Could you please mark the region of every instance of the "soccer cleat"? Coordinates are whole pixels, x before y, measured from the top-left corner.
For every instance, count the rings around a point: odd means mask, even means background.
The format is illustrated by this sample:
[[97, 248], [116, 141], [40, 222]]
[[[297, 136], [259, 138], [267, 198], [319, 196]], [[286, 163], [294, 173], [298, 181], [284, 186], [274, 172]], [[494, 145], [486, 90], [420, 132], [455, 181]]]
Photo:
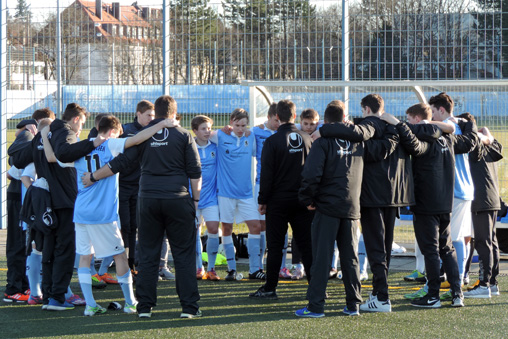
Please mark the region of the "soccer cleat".
[[404, 280], [406, 281], [410, 281], [412, 282], [416, 281], [417, 278], [425, 278], [425, 275], [420, 272], [419, 271], [415, 269], [412, 273], [406, 276], [404, 276]]
[[491, 289], [487, 286], [485, 286], [477, 285], [474, 289], [464, 292], [464, 298], [491, 298]]
[[163, 267], [159, 269], [159, 276], [161, 279], [162, 280], [175, 280], [175, 275], [170, 271], [168, 267]]
[[48, 306], [48, 304], [43, 304], [41, 308], [43, 310], [47, 310]]
[[80, 295], [74, 294], [66, 300], [69, 303], [75, 306], [84, 306], [86, 305], [86, 301], [83, 299], [78, 296]]
[[480, 280], [478, 280], [472, 285], [467, 287], [468, 290], [472, 290], [473, 289], [480, 284]]
[[138, 316], [140, 318], [151, 318], [152, 313], [150, 312], [146, 312], [144, 313], [139, 313]]
[[430, 297], [427, 293], [424, 297], [413, 300], [412, 299], [411, 305], [416, 307], [429, 308], [438, 308], [442, 306], [438, 297]]
[[28, 304], [30, 305], [34, 305], [43, 304], [43, 302], [42, 297], [38, 296], [30, 296], [28, 300]]
[[343, 275], [341, 270], [339, 270], [337, 276], [338, 279], [342, 280], [343, 279]]
[[415, 278], [415, 280], [414, 281], [418, 283], [426, 283], [427, 281], [425, 274], [423, 277], [419, 277]]
[[494, 284], [496, 285], [490, 285], [491, 295], [494, 296], [499, 296], [500, 294], [500, 290], [498, 284]]
[[124, 313], [131, 314], [135, 314], [137, 311], [137, 301], [135, 304], [131, 305], [127, 303], [125, 303], [125, 305], [123, 309]]
[[305, 307], [301, 309], [296, 311], [295, 314], [295, 315], [299, 317], [310, 318], [320, 318], [325, 316], [325, 314], [323, 313], [316, 313], [311, 311], [306, 308], [308, 307]]
[[183, 312], [180, 314], [180, 318], [185, 318], [190, 319], [198, 317], [202, 317], [202, 313], [201, 310], [198, 309], [193, 315], [193, 313], [189, 313]]
[[118, 280], [108, 273], [106, 273], [100, 276], [100, 277], [102, 281], [108, 284], [118, 284]]
[[464, 297], [461, 295], [457, 295], [453, 297], [451, 305], [453, 307], [464, 307], [464, 303], [463, 301]]
[[331, 269], [329, 273], [329, 275], [328, 279], [333, 279], [337, 277], [338, 273], [337, 269]]
[[416, 292], [407, 294], [404, 295], [404, 298], [411, 300], [413, 300], [421, 298], [427, 295], [428, 293], [428, 292], [425, 288], [425, 286]]
[[106, 287], [107, 285], [107, 283], [102, 280], [101, 276], [100, 276], [97, 274], [96, 274], [92, 276], [92, 287], [98, 289], [102, 289]]
[[343, 313], [349, 316], [359, 316], [360, 314], [358, 310], [351, 310], [346, 306], [345, 308], [344, 306]]
[[451, 287], [449, 282], [447, 281], [445, 281], [441, 283], [440, 288], [441, 289], [446, 289]]
[[368, 280], [368, 273], [366, 272], [364, 272], [360, 274], [360, 281], [362, 282]]
[[225, 278], [226, 281], [235, 281], [237, 276], [237, 274], [236, 270], [230, 270], [232, 271], [228, 271], [228, 273], [226, 277]]
[[297, 267], [294, 271], [292, 275], [291, 274], [291, 279], [294, 280], [301, 280], [305, 275], [304, 269]]
[[252, 298], [262, 299], [277, 300], [278, 298], [276, 291], [266, 291], [264, 287], [265, 286], [261, 286], [256, 292], [252, 293], [249, 294], [249, 297]]
[[65, 301], [62, 303], [61, 303], [56, 300], [52, 298], [49, 298], [49, 302], [47, 308], [45, 309], [55, 311], [61, 311], [70, 310], [74, 309], [74, 305], [71, 304]]
[[98, 303], [95, 308], [88, 305], [86, 307], [84, 313], [85, 316], [92, 316], [96, 314], [102, 314], [106, 312], [106, 309], [101, 306]]
[[372, 312], [391, 312], [391, 304], [389, 299], [385, 301], [382, 301], [378, 300], [378, 297], [371, 294], [369, 298], [365, 303], [365, 304], [360, 305], [360, 309], [361, 311]]
[[452, 301], [453, 299], [452, 295], [451, 290], [448, 290], [448, 291], [441, 295], [440, 297], [440, 301]]
[[219, 281], [220, 279], [220, 278], [217, 274], [214, 269], [212, 269], [206, 273], [204, 279], [205, 279], [213, 281]]
[[197, 268], [196, 276], [197, 280], [202, 280], [205, 274], [205, 272], [203, 268], [199, 268], [198, 270]]
[[23, 293], [18, 293], [11, 295], [4, 293], [4, 297], [3, 301], [7, 303], [24, 303], [28, 301], [29, 297], [30, 296]]
[[290, 279], [291, 277], [291, 273], [288, 268], [284, 267], [279, 272], [279, 278], [286, 279]]
[[261, 269], [253, 273], [249, 273], [249, 279], [255, 279], [262, 280], [266, 280], [266, 275]]

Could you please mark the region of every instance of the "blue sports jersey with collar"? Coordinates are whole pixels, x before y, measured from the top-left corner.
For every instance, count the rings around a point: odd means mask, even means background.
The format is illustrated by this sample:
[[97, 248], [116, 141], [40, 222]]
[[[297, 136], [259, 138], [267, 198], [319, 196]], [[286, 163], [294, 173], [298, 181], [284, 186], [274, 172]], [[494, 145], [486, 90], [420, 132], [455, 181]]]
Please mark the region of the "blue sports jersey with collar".
[[256, 141], [256, 162], [257, 160], [256, 169], [256, 183], [258, 184], [260, 180], [261, 164], [261, 156], [262, 150], [265, 140], [276, 132], [268, 128], [264, 122], [264, 129], [257, 126], [253, 127], [251, 130], [255, 137]]
[[218, 196], [236, 199], [247, 199], [253, 197], [251, 174], [252, 159], [256, 152], [255, 137], [252, 132], [247, 138], [245, 135], [239, 138], [232, 132], [230, 136], [219, 130], [216, 135], [217, 141], [218, 158], [217, 175]]
[[74, 215], [74, 222], [85, 224], [97, 224], [110, 223], [118, 220], [118, 174], [100, 180], [94, 184], [86, 188], [82, 185], [81, 176], [86, 172], [92, 172], [97, 170], [106, 164], [116, 156], [123, 152], [126, 139], [109, 139], [99, 146], [86, 156], [77, 160], [74, 164], [77, 174], [77, 178], [78, 192], [75, 204]]
[[[474, 200], [474, 186], [472, 178], [470, 171], [469, 160], [469, 156], [466, 152], [465, 154], [455, 154], [455, 174], [454, 197], [463, 200]], [[455, 127], [455, 135], [462, 135], [462, 131], [458, 125], [451, 121]], [[448, 122], [447, 118], [444, 122]]]
[[201, 146], [196, 143], [201, 162], [202, 178], [202, 185], [199, 204], [197, 208], [201, 209], [213, 206], [218, 205], [217, 192], [217, 145], [209, 141], [207, 145]]

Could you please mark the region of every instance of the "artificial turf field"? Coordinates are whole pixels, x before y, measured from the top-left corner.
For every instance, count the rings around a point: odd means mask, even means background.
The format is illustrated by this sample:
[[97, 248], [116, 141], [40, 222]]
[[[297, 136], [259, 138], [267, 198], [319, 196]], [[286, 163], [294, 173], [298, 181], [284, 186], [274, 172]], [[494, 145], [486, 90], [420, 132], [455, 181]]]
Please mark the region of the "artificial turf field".
[[[0, 304], [0, 338], [65, 337], [162, 338], [383, 338], [508, 338], [508, 276], [499, 277], [501, 295], [490, 299], [466, 299], [464, 308], [453, 308], [446, 301], [440, 309], [420, 309], [411, 306], [402, 296], [417, 289], [420, 285], [404, 282], [402, 277], [409, 272], [397, 272], [390, 275], [392, 314], [373, 314], [363, 313], [358, 317], [348, 317], [341, 313], [345, 303], [344, 287], [339, 279], [330, 280], [327, 289], [329, 296], [325, 309], [326, 317], [318, 319], [299, 319], [294, 316], [294, 311], [306, 305], [305, 296], [307, 285], [305, 281], [281, 281], [278, 290], [279, 300], [253, 300], [248, 298], [248, 293], [253, 292], [262, 284], [258, 281], [220, 282], [198, 281], [201, 298], [199, 303], [204, 316], [200, 319], [179, 319], [180, 309], [175, 289], [175, 283], [171, 281], [160, 281], [158, 287], [158, 305], [153, 310], [152, 319], [140, 319], [135, 315], [128, 315], [120, 311], [109, 311], [105, 314], [88, 317], [83, 316], [84, 307], [77, 307], [73, 310], [60, 312], [42, 311], [39, 306]], [[109, 285], [106, 289], [93, 291], [98, 303], [105, 307], [112, 301], [124, 302], [119, 285]], [[5, 282], [5, 256], [0, 261], [0, 281]], [[365, 300], [371, 290], [370, 281], [363, 284], [362, 295]], [[75, 274], [71, 286], [74, 292], [81, 294]], [[225, 277], [225, 267], [217, 267], [220, 277]], [[246, 276], [247, 266], [240, 265], [239, 270]], [[473, 275], [472, 280], [478, 277]]]

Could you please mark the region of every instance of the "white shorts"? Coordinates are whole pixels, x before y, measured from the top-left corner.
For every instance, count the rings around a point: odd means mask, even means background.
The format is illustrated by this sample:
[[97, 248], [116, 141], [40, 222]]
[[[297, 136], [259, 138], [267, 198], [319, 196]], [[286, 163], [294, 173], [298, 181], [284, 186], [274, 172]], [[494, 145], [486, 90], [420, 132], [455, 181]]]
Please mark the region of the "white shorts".
[[[259, 205], [257, 204], [258, 200], [258, 197], [260, 188], [260, 184], [258, 183], [255, 184], [254, 199], [256, 203], [258, 207]], [[258, 219], [261, 220], [265, 220], [267, 216], [259, 214], [259, 211], [258, 214]]]
[[452, 241], [457, 241], [464, 237], [468, 237], [472, 235], [472, 220], [471, 205], [472, 201], [454, 198], [450, 224], [451, 230], [451, 237]]
[[117, 222], [102, 224], [85, 224], [75, 223], [76, 243], [76, 253], [80, 255], [89, 255], [95, 253], [96, 258], [103, 258], [120, 254], [125, 251], [119, 226]]
[[203, 219], [205, 222], [214, 221], [218, 222], [220, 221], [219, 214], [219, 209], [218, 205], [213, 205], [215, 206], [210, 206], [205, 208], [196, 210], [196, 217], [199, 226], [202, 222]]
[[259, 220], [258, 218], [259, 214], [257, 210], [257, 205], [253, 198], [241, 199], [236, 199], [218, 196], [219, 205], [220, 221], [226, 223], [235, 223], [235, 216], [237, 216], [236, 223], [240, 223], [239, 217], [244, 221], [255, 220]]

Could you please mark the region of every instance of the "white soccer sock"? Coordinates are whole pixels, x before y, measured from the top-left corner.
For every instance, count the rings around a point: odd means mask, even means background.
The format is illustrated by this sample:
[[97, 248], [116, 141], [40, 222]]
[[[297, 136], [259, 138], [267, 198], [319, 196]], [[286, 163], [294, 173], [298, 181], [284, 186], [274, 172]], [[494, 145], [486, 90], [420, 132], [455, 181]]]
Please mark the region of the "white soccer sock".
[[132, 276], [130, 270], [128, 270], [125, 274], [121, 276], [117, 275], [119, 284], [120, 284], [123, 293], [125, 298], [126, 303], [130, 305], [133, 305], [137, 303], [134, 295], [133, 288], [133, 283]]
[[208, 264], [207, 271], [211, 271], [215, 266], [216, 259], [219, 246], [219, 234], [213, 234], [209, 233], [208, 235], [207, 244]]
[[236, 266], [235, 253], [232, 237], [231, 235], [227, 236], [222, 236], [224, 250], [225, 252], [229, 270], [236, 270]]
[[91, 307], [96, 307], [97, 305], [92, 292], [92, 281], [90, 268], [86, 267], [80, 267], [82, 268], [78, 268], [78, 277], [82, 292], [85, 299], [87, 305]]
[[260, 234], [260, 262], [259, 269], [263, 270], [263, 262], [264, 256], [266, 249], [266, 231], [261, 231]]
[[260, 240], [261, 236], [258, 234], [259, 235], [250, 234], [249, 232], [247, 242], [247, 246], [249, 257], [249, 271], [251, 274], [259, 270], [260, 256]]

